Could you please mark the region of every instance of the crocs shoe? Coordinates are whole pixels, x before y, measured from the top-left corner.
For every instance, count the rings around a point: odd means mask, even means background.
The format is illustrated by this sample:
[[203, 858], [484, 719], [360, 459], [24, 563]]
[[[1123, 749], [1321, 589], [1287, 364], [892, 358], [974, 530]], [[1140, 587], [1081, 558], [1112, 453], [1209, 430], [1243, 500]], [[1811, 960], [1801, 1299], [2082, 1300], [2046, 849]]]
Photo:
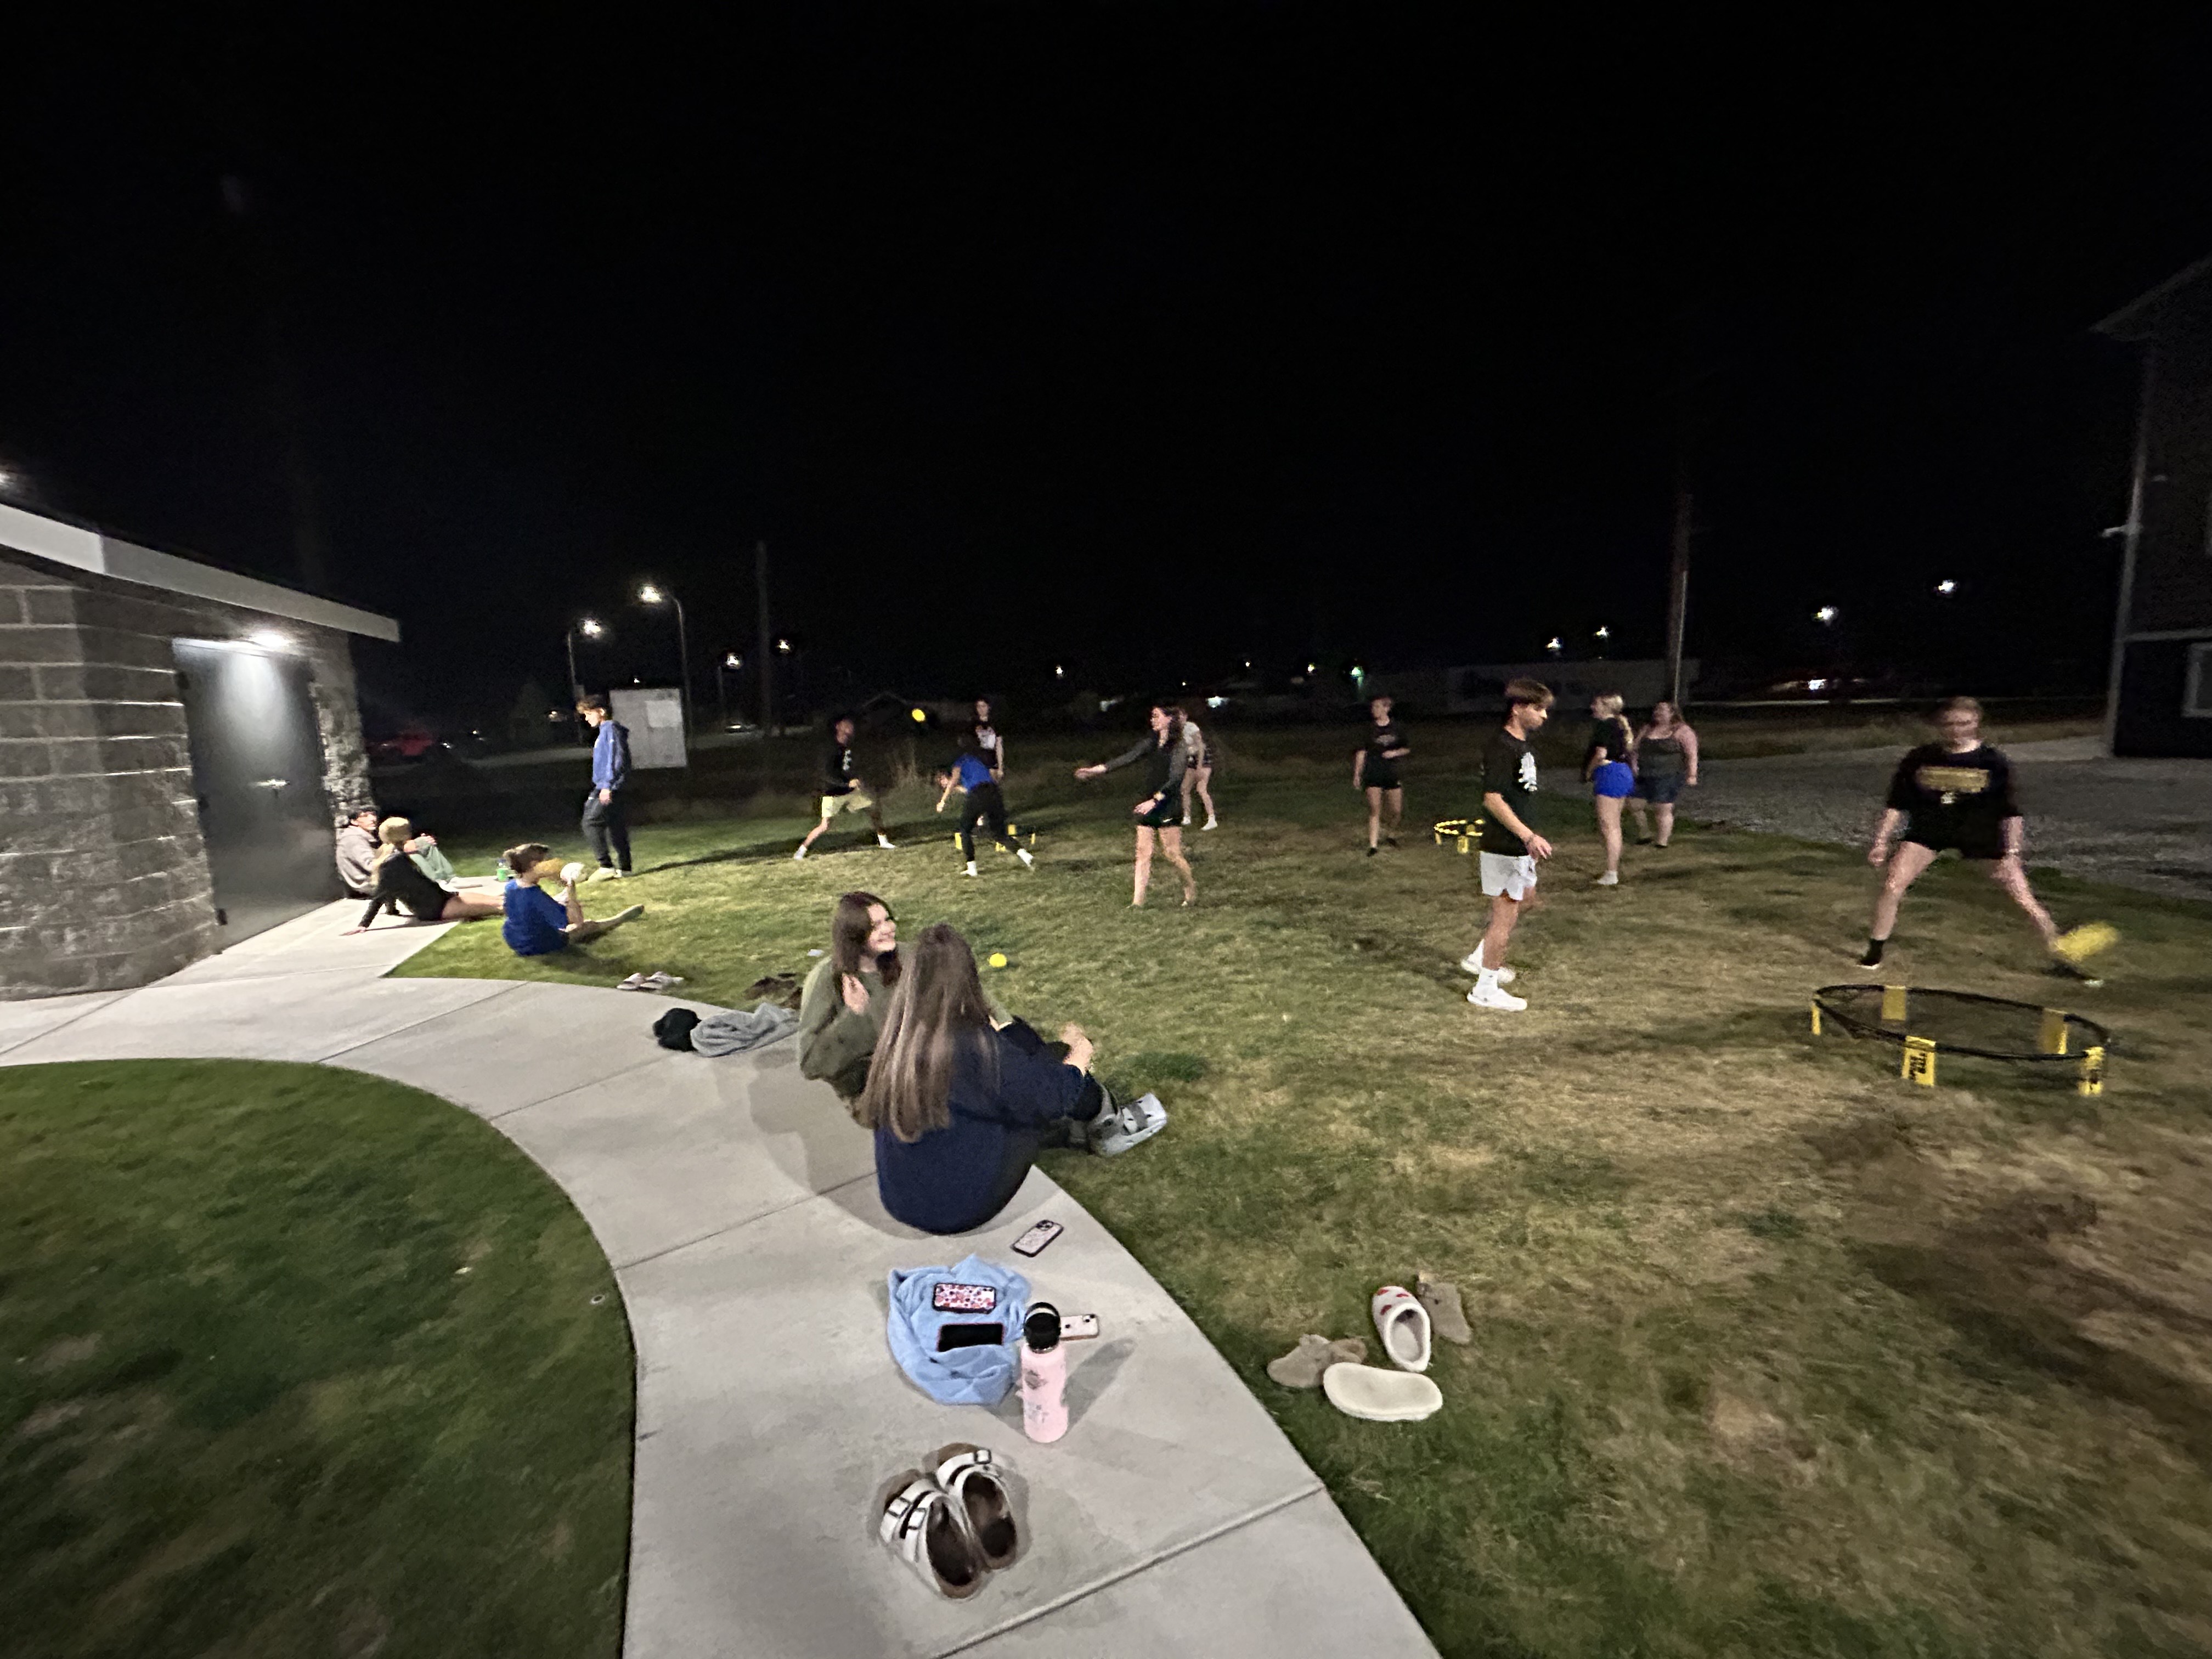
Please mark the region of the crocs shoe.
[[1399, 1285], [1385, 1285], [1370, 1298], [1370, 1310], [1386, 1357], [1401, 1370], [1424, 1373], [1430, 1365], [1432, 1349], [1431, 1317], [1413, 1293]]
[[882, 1541], [910, 1565], [944, 1597], [957, 1600], [973, 1596], [984, 1582], [984, 1569], [946, 1492], [924, 1476], [912, 1472], [883, 1509], [878, 1532]]
[[1004, 1468], [989, 1449], [957, 1442], [940, 1449], [933, 1457], [937, 1482], [949, 1500], [952, 1515], [966, 1537], [972, 1554], [985, 1571], [998, 1571], [1013, 1564], [1022, 1543], [1014, 1515], [1012, 1496], [1000, 1474]]
[[1136, 1100], [1104, 1113], [1103, 1123], [1095, 1119], [1087, 1136], [1091, 1151], [1101, 1157], [1116, 1157], [1157, 1134], [1166, 1127], [1168, 1114], [1155, 1095], [1148, 1093]]

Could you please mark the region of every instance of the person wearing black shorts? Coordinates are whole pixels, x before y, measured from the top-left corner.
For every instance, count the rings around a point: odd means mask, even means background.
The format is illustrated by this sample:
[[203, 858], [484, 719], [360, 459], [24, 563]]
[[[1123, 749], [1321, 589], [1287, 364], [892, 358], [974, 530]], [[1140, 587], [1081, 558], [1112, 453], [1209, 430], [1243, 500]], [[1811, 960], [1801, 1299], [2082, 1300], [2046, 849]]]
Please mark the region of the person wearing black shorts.
[[[1966, 860], [1989, 864], [1990, 875], [2033, 923], [2047, 947], [2055, 944], [2059, 930], [2032, 891], [2022, 861], [2023, 821], [2014, 799], [2010, 764], [2002, 751], [1984, 743], [1980, 736], [1981, 705], [1971, 697], [1958, 697], [1944, 704], [1935, 720], [1942, 740], [1915, 748], [1901, 760], [1893, 775], [1868, 861], [1886, 872], [1875, 903], [1868, 947], [1858, 965], [1867, 969], [1880, 967], [1905, 892], [1942, 852], [1954, 849]], [[2054, 955], [2054, 969], [2078, 977], [2087, 977]]]
[[1133, 908], [1143, 906], [1149, 883], [1154, 840], [1182, 878], [1184, 907], [1194, 904], [1197, 888], [1182, 848], [1180, 793], [1188, 758], [1179, 715], [1171, 705], [1154, 704], [1148, 714], [1152, 734], [1113, 760], [1076, 769], [1076, 779], [1087, 781], [1142, 760], [1147, 765], [1147, 794], [1131, 808], [1137, 821]]
[[[1371, 725], [1363, 745], [1354, 751], [1352, 781], [1356, 789], [1364, 789], [1369, 807], [1367, 856], [1376, 856], [1379, 840], [1395, 848], [1399, 844], [1396, 833], [1402, 815], [1402, 789], [1397, 763], [1411, 752], [1391, 716], [1393, 701], [1389, 696], [1378, 696], [1369, 701]], [[1382, 825], [1387, 805], [1389, 827], [1386, 833]]]

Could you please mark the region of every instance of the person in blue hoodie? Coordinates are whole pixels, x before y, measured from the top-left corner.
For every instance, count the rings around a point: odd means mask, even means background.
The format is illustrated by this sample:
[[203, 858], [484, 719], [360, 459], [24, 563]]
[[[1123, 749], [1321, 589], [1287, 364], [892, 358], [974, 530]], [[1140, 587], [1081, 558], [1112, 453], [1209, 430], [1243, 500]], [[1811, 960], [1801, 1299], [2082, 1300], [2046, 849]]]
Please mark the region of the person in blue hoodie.
[[602, 697], [586, 695], [576, 705], [579, 714], [596, 730], [592, 758], [592, 787], [585, 800], [580, 826], [599, 866], [588, 879], [594, 881], [627, 877], [633, 870], [623, 793], [631, 769], [627, 728], [612, 718]]

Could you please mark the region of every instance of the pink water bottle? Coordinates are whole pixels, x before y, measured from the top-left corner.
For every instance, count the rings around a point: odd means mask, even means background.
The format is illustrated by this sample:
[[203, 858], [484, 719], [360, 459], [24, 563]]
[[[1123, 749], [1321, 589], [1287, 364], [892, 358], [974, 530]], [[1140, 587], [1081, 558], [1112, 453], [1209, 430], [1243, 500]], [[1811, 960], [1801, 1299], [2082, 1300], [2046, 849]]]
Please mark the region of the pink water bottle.
[[1066, 1352], [1061, 1342], [1060, 1318], [1055, 1307], [1048, 1304], [1037, 1304], [1029, 1313], [1023, 1327], [1020, 1379], [1024, 1434], [1034, 1442], [1052, 1443], [1063, 1437], [1070, 1425], [1066, 1401]]

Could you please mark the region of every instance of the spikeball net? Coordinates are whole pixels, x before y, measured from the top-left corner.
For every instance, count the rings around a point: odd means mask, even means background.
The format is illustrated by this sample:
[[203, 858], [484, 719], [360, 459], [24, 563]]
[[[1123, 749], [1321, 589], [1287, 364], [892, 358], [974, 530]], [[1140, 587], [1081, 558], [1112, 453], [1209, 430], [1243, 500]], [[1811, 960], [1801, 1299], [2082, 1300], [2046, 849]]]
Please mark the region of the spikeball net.
[[1966, 991], [1853, 983], [1826, 986], [1814, 992], [1811, 1005], [1811, 1032], [1819, 1036], [1831, 1024], [1850, 1035], [1898, 1045], [1902, 1078], [1929, 1087], [1936, 1085], [1939, 1056], [1967, 1056], [2034, 1066], [2070, 1067], [2081, 1094], [2101, 1094], [2106, 1055], [2114, 1045], [2111, 1032], [2099, 1023], [2065, 1010]]
[[1437, 846], [1455, 845], [1459, 854], [1468, 854], [1482, 829], [1483, 820], [1478, 817], [1474, 819], [1451, 818], [1437, 822], [1432, 827], [1432, 834]]

